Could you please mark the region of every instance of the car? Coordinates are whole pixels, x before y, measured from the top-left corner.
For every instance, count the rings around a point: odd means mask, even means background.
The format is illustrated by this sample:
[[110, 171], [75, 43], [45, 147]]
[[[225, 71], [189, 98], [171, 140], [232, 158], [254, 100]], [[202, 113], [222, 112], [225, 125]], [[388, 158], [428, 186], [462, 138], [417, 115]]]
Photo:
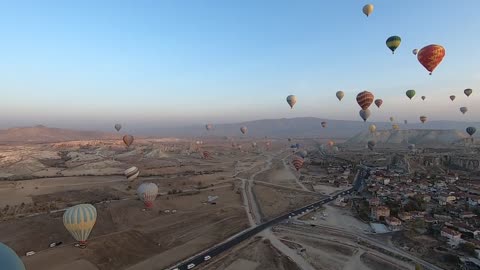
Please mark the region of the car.
[[30, 252], [26, 252], [26, 256], [31, 256], [35, 254], [37, 254], [33, 251], [28, 251]]
[[191, 269], [195, 267], [195, 264], [192, 263], [188, 265], [187, 268], [187, 269]]
[[179, 268], [175, 268], [172, 270], [179, 270]]
[[204, 260], [207, 261], [211, 259], [211, 256], [208, 255], [204, 257]]

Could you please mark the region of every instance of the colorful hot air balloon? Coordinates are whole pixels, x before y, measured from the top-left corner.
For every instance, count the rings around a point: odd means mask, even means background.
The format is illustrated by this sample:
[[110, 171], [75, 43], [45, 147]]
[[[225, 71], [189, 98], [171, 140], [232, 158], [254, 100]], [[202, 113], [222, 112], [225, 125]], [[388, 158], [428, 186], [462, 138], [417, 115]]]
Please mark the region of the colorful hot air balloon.
[[336, 94], [337, 99], [340, 101], [342, 100], [344, 96], [344, 92], [342, 91], [337, 91]]
[[468, 108], [466, 107], [461, 107], [460, 110], [462, 113], [463, 114], [465, 114], [468, 110]]
[[209, 159], [211, 156], [209, 152], [207, 151], [203, 151], [203, 153], [202, 154], [204, 159]]
[[442, 46], [433, 44], [427, 46], [423, 48], [418, 52], [417, 57], [418, 61], [430, 72], [430, 76], [432, 74], [436, 67], [440, 64], [443, 59], [445, 55], [445, 50]]
[[473, 92], [473, 90], [471, 89], [466, 89], [465, 88], [464, 93], [468, 98]]
[[369, 130], [372, 134], [376, 132], [377, 129], [375, 125], [373, 124], [372, 123], [369, 127]]
[[65, 212], [63, 216], [63, 222], [65, 227], [71, 234], [76, 241], [78, 241], [81, 247], [85, 247], [89, 235], [91, 231], [95, 224], [97, 217], [97, 213], [96, 209], [93, 205], [89, 204], [79, 204], [72, 207], [68, 208]]
[[240, 131], [243, 133], [241, 134], [246, 134], [248, 130], [246, 126], [242, 126], [240, 129]]
[[139, 173], [139, 169], [136, 167], [134, 166], [124, 171], [124, 174], [127, 179], [127, 180], [132, 181], [136, 179], [138, 177]]
[[407, 90], [406, 93], [406, 95], [410, 100], [415, 96], [416, 92], [415, 90]]
[[297, 156], [293, 159], [292, 163], [296, 170], [298, 171], [302, 168], [304, 161], [301, 157]]
[[392, 54], [394, 54], [394, 51], [399, 47], [401, 42], [401, 38], [398, 36], [391, 36], [386, 40], [386, 44], [388, 48], [392, 51]]
[[417, 55], [418, 51], [418, 49], [415, 49], [411, 52], [415, 55]]
[[400, 129], [398, 124], [393, 124], [392, 127], [392, 129], [396, 131]]
[[364, 120], [365, 123], [369, 117], [370, 117], [371, 113], [369, 109], [365, 109], [367, 110], [360, 110], [359, 113], [360, 117]]
[[390, 116], [390, 122], [391, 122], [395, 121], [395, 117], [394, 119], [393, 116]]
[[380, 108], [383, 103], [383, 100], [381, 99], [376, 99], [375, 102], [374, 102], [377, 107]]
[[123, 137], [123, 141], [128, 148], [133, 142], [134, 140], [134, 137], [130, 135], [124, 135]]
[[424, 100], [426, 99], [426, 96], [422, 96], [421, 99]]
[[454, 101], [456, 97], [455, 95], [451, 95], [450, 97], [451, 101]]
[[420, 120], [423, 124], [424, 123], [427, 121], [427, 117], [425, 116], [420, 116]]
[[210, 130], [213, 129], [213, 125], [211, 124], [206, 124], [205, 127], [208, 132]]
[[362, 91], [364, 92], [359, 93], [356, 98], [358, 105], [364, 110], [368, 109], [373, 102], [374, 100], [374, 95], [370, 92], [366, 91]]
[[123, 125], [117, 123], [117, 125], [116, 123], [114, 127], [117, 131], [117, 132], [121, 130], [122, 126]]
[[1, 269], [10, 270], [24, 270], [26, 269], [22, 261], [15, 252], [11, 248], [4, 244], [0, 242], [0, 263]]
[[367, 142], [367, 145], [370, 150], [373, 151], [376, 144], [376, 142], [372, 140], [371, 140]]
[[152, 183], [142, 183], [138, 188], [137, 190], [137, 194], [146, 207], [147, 208], [152, 208], [154, 200], [155, 200], [158, 193], [158, 187], [156, 184]]
[[327, 125], [327, 122], [323, 121], [322, 123], [321, 121], [321, 125], [324, 129]]
[[369, 15], [373, 12], [374, 8], [375, 7], [371, 4], [367, 4], [363, 6], [362, 10], [364, 14], [368, 17], [369, 17]]
[[476, 128], [474, 127], [468, 127], [467, 126], [466, 131], [471, 137], [475, 134], [476, 130]]
[[296, 103], [297, 101], [296, 96], [292, 95], [288, 95], [290, 96], [287, 96], [286, 100], [289, 105], [290, 105], [291, 109], [293, 109], [293, 107]]

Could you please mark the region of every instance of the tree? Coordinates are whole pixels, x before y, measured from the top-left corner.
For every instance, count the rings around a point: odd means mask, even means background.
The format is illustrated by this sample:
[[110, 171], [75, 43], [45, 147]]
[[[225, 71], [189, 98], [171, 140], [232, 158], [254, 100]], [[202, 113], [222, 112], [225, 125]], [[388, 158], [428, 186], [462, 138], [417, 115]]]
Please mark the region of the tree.
[[459, 247], [461, 251], [462, 251], [470, 255], [475, 257], [476, 255], [475, 246], [471, 243], [466, 242], [468, 243], [461, 243]]
[[424, 269], [423, 266], [417, 263], [415, 265], [415, 270], [423, 270]]

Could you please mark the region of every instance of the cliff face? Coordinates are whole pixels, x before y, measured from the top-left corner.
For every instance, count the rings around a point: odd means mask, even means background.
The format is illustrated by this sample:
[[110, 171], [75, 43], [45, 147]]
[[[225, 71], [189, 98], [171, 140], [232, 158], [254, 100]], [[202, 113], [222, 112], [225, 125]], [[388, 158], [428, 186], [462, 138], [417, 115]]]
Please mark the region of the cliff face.
[[466, 157], [451, 157], [449, 161], [449, 164], [453, 166], [457, 166], [463, 169], [470, 171], [480, 171], [480, 157], [477, 158], [473, 157], [470, 158]]
[[421, 130], [415, 129], [413, 130], [380, 130], [373, 134], [367, 131], [359, 133], [346, 141], [346, 144], [366, 144], [368, 141], [373, 140], [377, 142], [377, 144], [414, 144], [418, 146], [429, 146], [450, 145], [464, 140], [468, 135], [456, 130]]

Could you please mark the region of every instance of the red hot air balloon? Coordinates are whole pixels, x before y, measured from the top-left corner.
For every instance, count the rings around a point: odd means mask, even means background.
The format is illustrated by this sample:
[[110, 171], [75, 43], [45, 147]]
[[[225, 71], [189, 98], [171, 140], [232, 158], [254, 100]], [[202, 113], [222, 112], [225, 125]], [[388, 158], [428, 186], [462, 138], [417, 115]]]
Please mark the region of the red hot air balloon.
[[375, 104], [379, 109], [383, 103], [383, 100], [381, 99], [376, 99], [375, 102]]
[[130, 135], [124, 135], [123, 137], [123, 141], [128, 148], [133, 142], [134, 140], [134, 137]]
[[374, 100], [374, 95], [370, 92], [366, 91], [362, 91], [364, 92], [359, 93], [356, 98], [357, 102], [362, 109], [364, 110], [368, 109], [373, 102]]
[[203, 151], [202, 155], [203, 153], [203, 156], [204, 159], [209, 159], [211, 156], [209, 152], [207, 151]]
[[302, 168], [304, 161], [301, 157], [296, 156], [293, 160], [292, 163], [296, 170], [298, 171]]
[[445, 50], [443, 46], [433, 44], [427, 46], [423, 48], [418, 52], [417, 57], [418, 61], [430, 72], [430, 76], [443, 59], [445, 55]]

